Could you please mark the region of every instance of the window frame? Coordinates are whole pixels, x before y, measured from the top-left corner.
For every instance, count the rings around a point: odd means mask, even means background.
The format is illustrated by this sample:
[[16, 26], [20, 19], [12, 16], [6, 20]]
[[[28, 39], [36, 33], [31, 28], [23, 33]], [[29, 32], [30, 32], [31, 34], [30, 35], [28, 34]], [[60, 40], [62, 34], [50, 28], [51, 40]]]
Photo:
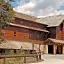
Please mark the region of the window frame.
[[14, 36], [16, 36], [16, 31], [14, 31]]

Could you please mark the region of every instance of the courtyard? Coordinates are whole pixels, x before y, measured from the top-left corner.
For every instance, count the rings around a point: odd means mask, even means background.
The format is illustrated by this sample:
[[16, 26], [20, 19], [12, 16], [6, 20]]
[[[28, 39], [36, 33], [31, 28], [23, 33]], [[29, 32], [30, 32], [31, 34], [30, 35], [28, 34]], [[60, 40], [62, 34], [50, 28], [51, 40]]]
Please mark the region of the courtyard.
[[29, 63], [32, 64], [64, 64], [64, 55], [54, 55], [44, 54], [43, 56], [42, 54], [42, 59], [44, 59], [44, 61], [33, 63]]

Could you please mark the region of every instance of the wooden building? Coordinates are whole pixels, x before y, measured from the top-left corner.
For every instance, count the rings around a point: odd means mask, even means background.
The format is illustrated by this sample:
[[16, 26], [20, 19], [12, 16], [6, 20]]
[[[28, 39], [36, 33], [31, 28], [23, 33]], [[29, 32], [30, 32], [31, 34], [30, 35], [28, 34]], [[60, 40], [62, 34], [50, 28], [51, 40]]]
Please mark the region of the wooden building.
[[[37, 19], [36, 22], [40, 22], [42, 24], [47, 24], [48, 26], [47, 25], [47, 30], [50, 32], [47, 37], [50, 39], [45, 40], [45, 44], [46, 43], [48, 44], [44, 46], [46, 50], [45, 53], [47, 53], [51, 54], [49, 53], [54, 54], [62, 54], [63, 53], [64, 55], [63, 51], [64, 52], [63, 48], [64, 42], [64, 15], [60, 15], [56, 16], [53, 16], [49, 17], [51, 16], [48, 17]], [[60, 46], [59, 43], [59, 39], [60, 41]], [[60, 51], [60, 52], [59, 53], [59, 51]]]
[[[28, 43], [28, 44], [31, 43], [31, 45], [30, 45], [32, 50], [40, 51], [44, 51], [44, 53], [48, 53], [51, 54], [49, 53], [54, 54], [64, 54], [64, 46], [63, 48], [64, 42], [63, 44], [64, 40], [64, 16], [62, 15], [55, 16], [43, 18], [40, 18], [38, 19], [34, 17], [20, 13], [17, 13], [16, 11], [15, 16], [15, 22], [14, 23], [10, 23], [10, 25], [6, 30], [2, 30], [2, 32], [5, 34], [1, 36], [3, 38], [7, 40], [16, 41], [14, 42], [19, 41], [21, 42], [21, 44], [20, 44], [22, 48], [24, 48], [22, 47], [26, 44], [22, 45], [22, 43]], [[30, 49], [29, 46], [27, 46], [28, 48], [25, 49], [28, 50]], [[40, 45], [44, 42], [45, 45]]]
[[[15, 22], [14, 23], [10, 23], [10, 26], [5, 30], [0, 31], [4, 33], [4, 35], [0, 36], [3, 38], [7, 40], [21, 41], [21, 43], [24, 42], [24, 43], [29, 42], [27, 43], [32, 43], [32, 50], [34, 50], [36, 46], [35, 47], [35, 43], [38, 47], [39, 46], [38, 50], [39, 48], [39, 52], [40, 50], [40, 45], [43, 41], [47, 39], [47, 34], [48, 36], [49, 31], [46, 30], [46, 26], [48, 26], [46, 24], [42, 24], [38, 22], [35, 22], [36, 18], [31, 16], [20, 13], [17, 13], [16, 11], [15, 16]], [[37, 45], [37, 44], [38, 44], [39, 45]], [[22, 46], [23, 48], [23, 45]], [[27, 48], [26, 47], [26, 49], [27, 49]]]

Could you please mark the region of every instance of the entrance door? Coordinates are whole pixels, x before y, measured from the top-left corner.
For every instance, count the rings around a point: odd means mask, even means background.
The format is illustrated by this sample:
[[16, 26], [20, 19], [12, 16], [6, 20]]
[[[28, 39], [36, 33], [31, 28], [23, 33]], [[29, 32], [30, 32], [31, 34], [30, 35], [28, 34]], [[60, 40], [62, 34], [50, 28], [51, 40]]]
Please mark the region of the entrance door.
[[62, 46], [57, 46], [57, 52], [56, 50], [57, 54], [62, 54]]
[[53, 45], [48, 45], [48, 54], [53, 54]]

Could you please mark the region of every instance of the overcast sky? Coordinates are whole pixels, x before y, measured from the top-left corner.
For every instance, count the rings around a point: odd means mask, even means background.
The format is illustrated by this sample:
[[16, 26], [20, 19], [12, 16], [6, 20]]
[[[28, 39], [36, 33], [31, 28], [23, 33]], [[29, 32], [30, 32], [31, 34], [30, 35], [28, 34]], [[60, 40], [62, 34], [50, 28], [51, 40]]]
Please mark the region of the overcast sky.
[[62, 14], [64, 14], [64, 0], [14, 0], [16, 1], [11, 3], [14, 8], [13, 9], [18, 12], [19, 12], [30, 15], [37, 17], [50, 16]]

